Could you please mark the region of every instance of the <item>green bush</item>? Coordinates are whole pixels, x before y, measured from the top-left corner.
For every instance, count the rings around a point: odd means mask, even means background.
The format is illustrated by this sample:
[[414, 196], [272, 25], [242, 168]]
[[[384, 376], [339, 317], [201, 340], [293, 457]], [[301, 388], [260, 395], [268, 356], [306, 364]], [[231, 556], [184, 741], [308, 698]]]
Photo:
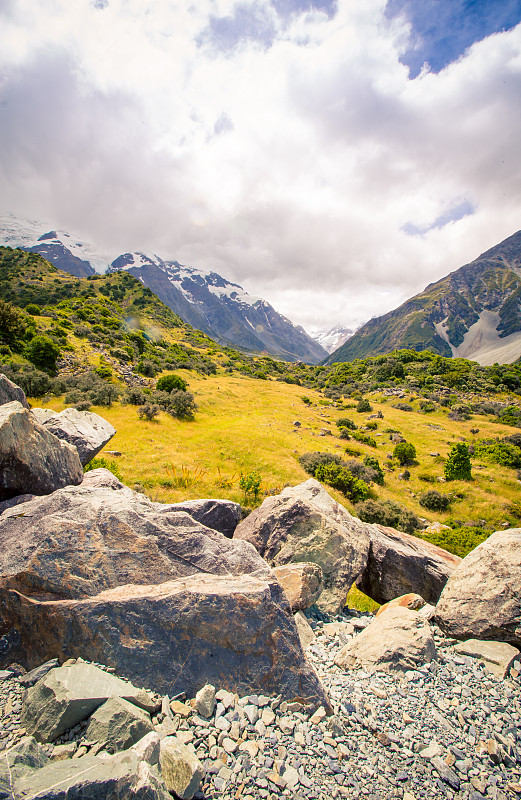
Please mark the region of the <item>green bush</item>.
[[9, 303], [0, 298], [0, 343], [8, 345], [15, 349], [19, 348], [26, 334], [27, 326], [27, 319], [22, 312]]
[[60, 348], [51, 338], [45, 335], [37, 335], [32, 338], [27, 346], [26, 351], [27, 358], [36, 366], [52, 371], [56, 371], [56, 361], [60, 354]]
[[352, 437], [356, 440], [362, 443], [372, 447], [377, 447], [377, 443], [375, 439], [369, 435], [356, 431], [352, 432]]
[[393, 456], [399, 463], [402, 466], [408, 465], [413, 463], [416, 456], [416, 448], [412, 443], [406, 442], [400, 442], [394, 447]]
[[451, 529], [442, 529], [441, 531], [427, 534], [420, 531], [415, 531], [414, 535], [424, 540], [432, 543], [454, 554], [463, 558], [476, 547], [484, 541], [490, 536], [491, 532], [477, 527], [464, 526]]
[[156, 417], [159, 415], [161, 409], [158, 404], [147, 402], [138, 407], [138, 415], [140, 419], [144, 419], [148, 421], [152, 421]]
[[503, 440], [491, 442], [483, 441], [475, 445], [474, 451], [476, 456], [484, 458], [492, 463], [498, 464], [502, 466], [517, 468], [521, 467], [521, 449], [508, 441]]
[[33, 316], [40, 316], [41, 314], [41, 309], [39, 305], [32, 303], [31, 303], [26, 306], [25, 307], [25, 312]]
[[362, 521], [379, 524], [407, 532], [412, 534], [419, 526], [419, 520], [415, 514], [399, 503], [389, 500], [381, 501], [369, 499], [364, 501], [357, 503], [355, 507], [355, 513]]
[[181, 377], [174, 373], [170, 373], [159, 378], [156, 385], [156, 389], [159, 391], [171, 392], [174, 390], [186, 391], [187, 387], [187, 383]]
[[380, 485], [384, 485], [384, 474], [378, 460], [375, 456], [368, 455], [363, 459], [363, 464], [373, 472], [372, 480], [376, 483]]
[[456, 443], [452, 448], [444, 465], [444, 475], [447, 481], [460, 479], [463, 480], [472, 480], [471, 469], [471, 465], [468, 447], [465, 443]]
[[354, 421], [348, 418], [342, 417], [344, 418], [339, 418], [336, 422], [337, 427], [341, 429], [345, 428], [349, 430], [356, 430], [357, 426]]
[[325, 452], [320, 452], [310, 452], [302, 454], [298, 459], [299, 462], [306, 472], [314, 477], [317, 469], [320, 465], [329, 464], [336, 464], [342, 466], [347, 466], [346, 462], [338, 455]]
[[120, 472], [119, 467], [115, 461], [107, 459], [103, 457], [94, 457], [89, 463], [84, 466], [83, 471], [85, 473], [98, 468], [103, 468], [108, 470], [117, 478], [121, 481], [123, 480]]
[[245, 502], [247, 503], [248, 497], [252, 495], [255, 501], [257, 501], [259, 494], [261, 482], [261, 477], [259, 472], [255, 471], [246, 475], [242, 474], [240, 475], [239, 486], [244, 493]]
[[197, 408], [196, 402], [192, 393], [185, 391], [173, 391], [170, 395], [170, 402], [167, 410], [170, 415], [177, 418], [192, 418]]
[[318, 466], [315, 473], [315, 478], [320, 481], [329, 485], [341, 492], [353, 502], [363, 500], [368, 497], [369, 488], [365, 482], [360, 479], [355, 477], [347, 468], [337, 464], [330, 463]]
[[451, 501], [450, 497], [435, 490], [428, 490], [428, 491], [421, 493], [419, 497], [419, 504], [431, 511], [440, 512], [446, 511], [449, 506]]
[[369, 413], [372, 411], [372, 407], [370, 403], [367, 399], [363, 398], [358, 401], [356, 408], [357, 412], [362, 413]]

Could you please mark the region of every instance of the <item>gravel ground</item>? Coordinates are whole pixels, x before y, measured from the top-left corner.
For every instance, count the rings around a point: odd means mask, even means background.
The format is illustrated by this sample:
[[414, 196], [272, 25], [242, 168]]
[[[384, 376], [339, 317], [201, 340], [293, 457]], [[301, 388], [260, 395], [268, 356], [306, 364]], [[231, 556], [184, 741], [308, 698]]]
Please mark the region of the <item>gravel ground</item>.
[[[450, 640], [434, 627], [439, 661], [401, 675], [381, 673], [369, 674], [360, 670], [342, 671], [332, 664], [336, 653], [351, 636], [349, 628], [362, 629], [373, 617], [356, 614], [330, 619], [309, 617], [317, 637], [307, 654], [330, 694], [335, 714], [330, 718], [319, 712], [310, 717], [299, 705], [260, 695], [239, 698], [225, 691], [217, 692], [218, 701], [213, 716], [208, 719], [191, 710], [188, 717], [175, 716], [176, 734], [193, 747], [207, 772], [196, 798], [234, 800], [289, 797], [317, 800], [345, 797], [371, 800], [437, 798], [508, 800], [521, 796], [521, 680], [515, 670], [504, 681], [486, 672], [481, 664], [455, 653]], [[16, 678], [0, 679], [0, 750], [5, 749], [24, 733], [18, 723], [23, 691]], [[71, 742], [70, 748], [76, 757], [93, 747], [83, 739], [84, 726], [80, 725], [60, 739], [56, 746]], [[346, 628], [330, 622], [351, 623]]]

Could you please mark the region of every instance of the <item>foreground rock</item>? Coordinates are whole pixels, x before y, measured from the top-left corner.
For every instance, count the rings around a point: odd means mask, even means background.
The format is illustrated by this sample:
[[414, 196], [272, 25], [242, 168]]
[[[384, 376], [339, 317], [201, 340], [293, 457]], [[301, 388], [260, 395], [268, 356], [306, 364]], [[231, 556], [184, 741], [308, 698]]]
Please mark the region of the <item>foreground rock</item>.
[[520, 651], [508, 644], [503, 642], [487, 641], [473, 639], [458, 643], [454, 648], [454, 652], [472, 658], [477, 659], [484, 664], [486, 670], [500, 678], [504, 678], [508, 677], [511, 668], [516, 660], [520, 659]]
[[242, 517], [242, 513], [241, 506], [236, 502], [220, 499], [201, 499], [172, 504], [172, 510], [183, 511], [189, 514], [192, 518], [206, 526], [220, 532], [228, 538], [232, 538], [234, 532]]
[[506, 642], [516, 647], [521, 647], [521, 527], [494, 533], [466, 556], [448, 581], [436, 608], [436, 619], [441, 628], [449, 635], [459, 639], [488, 639]]
[[277, 579], [281, 584], [288, 599], [293, 612], [304, 610], [311, 607], [319, 598], [323, 589], [323, 575], [321, 567], [317, 564], [311, 563], [295, 563], [284, 566], [275, 567], [274, 572]]
[[183, 800], [190, 800], [198, 789], [204, 774], [201, 764], [197, 758], [184, 744], [173, 737], [167, 737], [161, 741], [160, 756], [160, 764], [161, 774], [168, 790]]
[[284, 489], [280, 495], [268, 498], [237, 527], [233, 538], [251, 542], [269, 563], [276, 566], [305, 561], [313, 562], [321, 567], [324, 575], [324, 589], [317, 603], [321, 610], [334, 614], [343, 607], [347, 593], [355, 581], [360, 589], [378, 602], [384, 603], [398, 596], [410, 593], [420, 594], [428, 603], [436, 603], [448, 578], [461, 559], [429, 543], [391, 528], [365, 523], [354, 517], [330, 496], [318, 481], [311, 479], [295, 487]]
[[379, 603], [384, 603], [399, 596], [413, 593], [421, 596], [426, 602], [436, 604], [449, 577], [461, 562], [460, 558], [431, 543], [405, 533], [381, 525], [370, 525], [371, 543], [366, 566], [357, 581], [358, 588]]
[[67, 442], [77, 448], [82, 467], [91, 461], [112, 438], [116, 434], [116, 429], [102, 417], [94, 413], [86, 411], [79, 411], [73, 407], [65, 409], [58, 414], [47, 409], [33, 409], [32, 413], [38, 423], [59, 439]]
[[312, 562], [321, 567], [323, 573], [324, 587], [317, 604], [324, 611], [335, 613], [343, 607], [348, 591], [365, 566], [369, 551], [369, 538], [366, 525], [352, 516], [329, 496], [318, 481], [311, 479], [296, 487], [287, 488], [278, 496], [268, 498], [239, 525], [234, 534], [234, 540], [250, 541], [263, 557], [275, 567], [298, 562]]
[[381, 671], [397, 671], [404, 672], [430, 662], [436, 659], [436, 648], [428, 622], [422, 619], [414, 611], [398, 606], [390, 608], [383, 614], [372, 622], [339, 652], [335, 660], [336, 665], [345, 669], [365, 669], [370, 672]]
[[[158, 704], [150, 694], [88, 663], [82, 663], [53, 669], [27, 692], [23, 704], [21, 723], [27, 732], [41, 742], [52, 742], [66, 731], [88, 717], [109, 698], [122, 698], [137, 706], [153, 712]], [[148, 733], [151, 728], [147, 728], [142, 734]]]
[[29, 409], [30, 407], [25, 395], [22, 389], [11, 381], [4, 375], [0, 373], [0, 405], [6, 404], [17, 400], [24, 408]]
[[327, 697], [316, 675], [304, 657], [294, 620], [281, 586], [269, 573], [262, 576], [247, 575], [229, 576], [197, 575], [152, 586], [126, 586], [106, 591], [97, 596], [79, 600], [36, 602], [16, 592], [10, 592], [11, 623], [20, 635], [27, 664], [31, 666], [53, 655], [63, 660], [72, 656], [108, 664], [137, 684], [164, 694], [184, 692], [193, 695], [206, 684], [218, 685], [229, 690], [246, 694], [258, 691], [277, 693], [306, 705], [328, 705]]
[[0, 501], [26, 493], [44, 495], [70, 484], [79, 484], [83, 479], [83, 471], [76, 449], [70, 445], [59, 440], [36, 422], [29, 412], [20, 402], [15, 401], [0, 406]]

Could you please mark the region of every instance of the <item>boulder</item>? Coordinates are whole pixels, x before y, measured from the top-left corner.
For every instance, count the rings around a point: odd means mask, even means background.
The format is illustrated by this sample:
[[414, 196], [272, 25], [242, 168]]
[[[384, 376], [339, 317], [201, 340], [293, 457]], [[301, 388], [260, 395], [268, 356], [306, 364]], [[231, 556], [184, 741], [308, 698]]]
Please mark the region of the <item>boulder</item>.
[[135, 744], [147, 734], [154, 730], [149, 714], [135, 705], [119, 697], [111, 697], [94, 711], [90, 718], [85, 734], [88, 740], [98, 742], [107, 752], [112, 753], [127, 749]]
[[254, 510], [235, 530], [234, 539], [251, 542], [263, 557], [272, 565], [279, 566], [297, 562], [311, 562], [320, 566], [323, 572], [324, 588], [317, 602], [320, 609], [334, 614], [343, 608], [347, 593], [367, 562], [370, 542], [366, 524], [353, 517], [339, 504], [330, 497], [318, 481], [311, 479], [298, 486], [284, 489], [280, 495], [266, 498], [260, 507]]
[[2, 405], [15, 401], [19, 402], [24, 408], [29, 409], [30, 407], [23, 390], [4, 375], [0, 373], [0, 405]]
[[[38, 602], [11, 590], [12, 623], [20, 635], [27, 661], [42, 661], [43, 654], [57, 656], [61, 659], [80, 657], [109, 665], [136, 684], [170, 696], [183, 692], [192, 697], [206, 684], [222, 687], [242, 695], [263, 692], [283, 695], [288, 700], [296, 699], [311, 705], [328, 705], [327, 696], [315, 673], [304, 657], [291, 611], [280, 584], [270, 575], [215, 576], [199, 574], [153, 586], [123, 586], [80, 600], [44, 601]], [[70, 726], [70, 688], [62, 702], [61, 680], [53, 693], [58, 696], [63, 712], [49, 711], [48, 736], [58, 736], [57, 730]], [[82, 682], [72, 699], [79, 697], [81, 707], [77, 713], [87, 716], [105, 699], [99, 688]], [[52, 671], [29, 691], [28, 700], [43, 690], [49, 680], [54, 687], [62, 670], [75, 670], [73, 666]], [[118, 689], [111, 693], [136, 703], [126, 683], [127, 695]], [[24, 723], [29, 733], [42, 728], [42, 722]], [[24, 711], [24, 720], [31, 715]]]
[[302, 611], [298, 611], [295, 615], [294, 618], [303, 650], [307, 650], [309, 646], [316, 638], [315, 634], [305, 615], [304, 615]]
[[32, 736], [24, 736], [13, 746], [0, 754], [0, 797], [10, 799], [13, 785], [18, 779], [39, 769], [48, 763], [49, 759], [42, 746]]
[[82, 466], [84, 466], [97, 455], [116, 433], [116, 429], [99, 415], [86, 411], [79, 411], [73, 407], [64, 409], [61, 413], [50, 412], [46, 409], [33, 409], [32, 413], [38, 423], [59, 439], [67, 442], [76, 447]]
[[195, 697], [195, 708], [198, 713], [205, 718], [209, 718], [213, 715], [215, 707], [216, 699], [215, 697], [216, 693], [215, 687], [209, 684], [207, 684], [198, 691]]
[[407, 608], [416, 611], [424, 607], [426, 604], [425, 600], [418, 594], [410, 593], [393, 599], [384, 604], [377, 610], [376, 615], [377, 617], [383, 613], [389, 608], [395, 607], [397, 606]]
[[504, 642], [486, 641], [475, 639], [471, 639], [466, 641], [458, 643], [454, 648], [455, 653], [476, 659], [482, 663], [487, 671], [502, 679], [508, 677], [510, 669], [515, 661], [519, 659], [520, 654], [519, 650]]
[[35, 498], [37, 495], [29, 494], [22, 494], [0, 502], [0, 515], [6, 510], [27, 502]]
[[37, 599], [77, 598], [95, 595], [104, 590], [126, 584], [154, 584], [198, 573], [229, 575], [257, 572], [266, 575], [271, 574], [268, 566], [250, 544], [229, 539], [197, 522], [185, 513], [151, 501], [121, 484], [107, 470], [96, 470], [87, 474], [81, 486], [68, 487], [5, 511], [0, 517], [0, 619], [9, 627], [9, 596], [1, 590], [11, 588]]
[[448, 635], [458, 639], [490, 639], [521, 647], [521, 527], [494, 533], [466, 556], [453, 573], [443, 591], [436, 607], [436, 620], [441, 629]]
[[389, 609], [379, 617], [374, 619], [365, 629], [341, 649], [335, 659], [335, 665], [345, 669], [363, 669], [369, 672], [379, 671], [404, 672], [436, 659], [436, 649], [429, 624], [420, 618], [416, 612], [398, 606]]
[[166, 737], [161, 741], [160, 750], [160, 767], [162, 777], [168, 790], [183, 800], [190, 800], [198, 789], [204, 775], [204, 771], [201, 764], [193, 752], [184, 744], [173, 737]]
[[289, 601], [293, 612], [306, 609], [312, 606], [319, 598], [323, 588], [323, 575], [321, 567], [317, 564], [311, 563], [296, 563], [277, 567], [273, 570], [277, 579], [281, 584]]
[[[89, 663], [79, 663], [52, 670], [25, 694], [22, 706], [21, 725], [40, 742], [52, 742], [67, 730], [88, 717], [109, 698], [122, 698], [142, 709], [153, 711], [157, 708], [157, 703], [152, 695], [113, 675]], [[143, 734], [149, 732], [150, 726]]]
[[39, 495], [44, 495], [71, 484], [79, 484], [83, 479], [83, 471], [76, 449], [68, 443], [61, 441], [36, 422], [31, 413], [18, 400], [0, 406], [0, 500], [4, 500], [29, 492]]
[[242, 510], [240, 505], [232, 501], [220, 499], [201, 499], [199, 500], [186, 501], [170, 505], [172, 510], [183, 511], [190, 515], [194, 519], [209, 528], [219, 531], [227, 537], [231, 539], [236, 528], [242, 517]]
[[156, 768], [140, 758], [139, 754], [131, 749], [106, 758], [87, 755], [79, 758], [51, 762], [47, 765], [22, 777], [14, 783], [10, 800], [87, 800], [122, 800], [126, 798], [134, 800], [173, 800]]
[[370, 526], [371, 543], [366, 566], [356, 583], [358, 588], [377, 602], [384, 603], [399, 596], [412, 593], [421, 595], [428, 603], [436, 604], [447, 581], [460, 562], [460, 558], [431, 543], [388, 527], [375, 524]]

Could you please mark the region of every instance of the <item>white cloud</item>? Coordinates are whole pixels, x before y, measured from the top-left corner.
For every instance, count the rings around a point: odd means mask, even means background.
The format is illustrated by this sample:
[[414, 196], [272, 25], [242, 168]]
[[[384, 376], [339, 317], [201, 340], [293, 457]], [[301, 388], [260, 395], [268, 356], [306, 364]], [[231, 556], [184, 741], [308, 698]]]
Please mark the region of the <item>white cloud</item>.
[[[400, 59], [411, 33], [405, 21], [385, 19], [385, 0], [339, 0], [335, 16], [316, 11], [279, 18], [267, 0], [238, 4], [231, 0], [203, 0], [192, 6], [167, 0], [109, 0], [105, 6], [84, 0], [11, 0], [0, 13], [0, 194], [3, 210], [57, 221], [55, 226], [83, 231], [92, 240], [123, 249], [149, 249], [201, 267], [211, 267], [269, 301], [294, 321], [310, 326], [352, 325], [389, 309], [519, 228], [521, 183], [518, 143], [521, 138], [521, 26], [475, 44], [463, 58], [436, 75], [426, 73], [411, 81]], [[224, 18], [233, 18], [233, 37], [211, 36]], [[452, 221], [451, 214], [456, 207], [474, 208], [474, 213]], [[256, 41], [248, 9], [263, 23]], [[406, 234], [415, 228], [426, 232], [419, 237]]]

